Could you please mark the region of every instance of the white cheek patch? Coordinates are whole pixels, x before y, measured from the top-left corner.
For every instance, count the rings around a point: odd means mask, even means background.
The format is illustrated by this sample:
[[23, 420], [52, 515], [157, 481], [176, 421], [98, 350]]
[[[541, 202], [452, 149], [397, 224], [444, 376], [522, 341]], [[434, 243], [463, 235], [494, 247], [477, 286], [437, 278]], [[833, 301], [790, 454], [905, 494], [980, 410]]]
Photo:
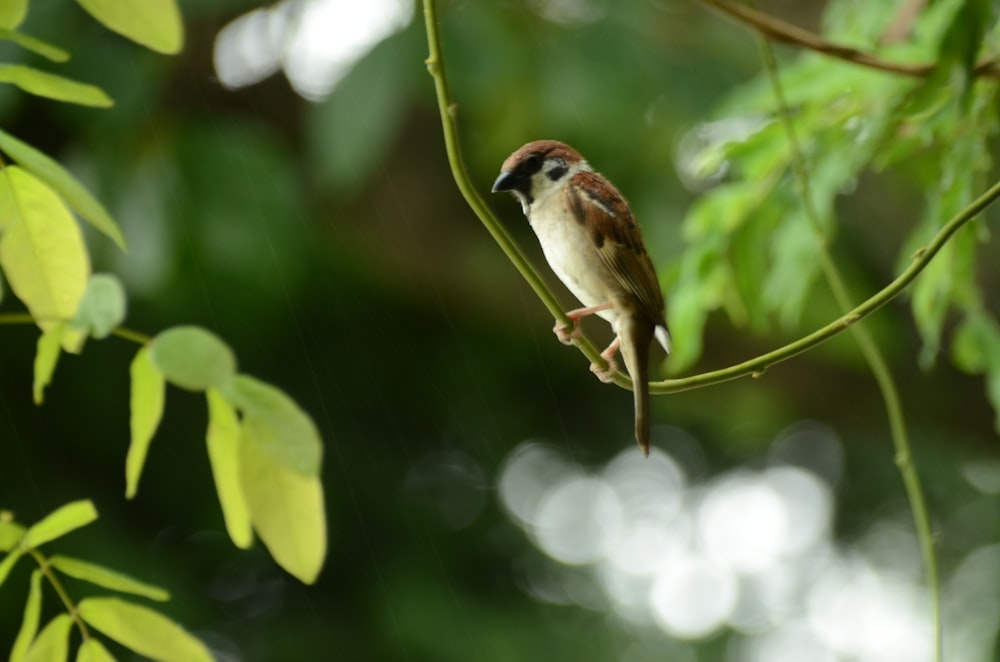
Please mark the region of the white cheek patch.
[[515, 196], [522, 206], [522, 210], [525, 216], [528, 217], [530, 216], [529, 211], [531, 204], [528, 196], [518, 190], [514, 189], [513, 192]]

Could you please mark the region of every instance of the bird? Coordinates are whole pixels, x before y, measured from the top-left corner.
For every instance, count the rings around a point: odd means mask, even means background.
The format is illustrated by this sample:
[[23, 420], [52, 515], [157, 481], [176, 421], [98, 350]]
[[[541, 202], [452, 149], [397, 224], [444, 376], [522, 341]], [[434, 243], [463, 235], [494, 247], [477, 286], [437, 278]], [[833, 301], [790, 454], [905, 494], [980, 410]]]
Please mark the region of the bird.
[[606, 370], [592, 364], [591, 369], [602, 381], [610, 382], [617, 368], [613, 358], [619, 349], [633, 383], [636, 441], [643, 454], [648, 457], [650, 445], [648, 366], [650, 349], [654, 337], [669, 355], [672, 340], [665, 319], [664, 298], [638, 224], [625, 198], [609, 180], [594, 170], [578, 151], [566, 144], [555, 140], [536, 140], [523, 145], [505, 159], [491, 192], [511, 192], [519, 202], [552, 270], [584, 307], [566, 312], [570, 327], [558, 321], [553, 330], [562, 343], [569, 344], [580, 335], [579, 319], [594, 313], [611, 324], [615, 337], [601, 355], [609, 365]]

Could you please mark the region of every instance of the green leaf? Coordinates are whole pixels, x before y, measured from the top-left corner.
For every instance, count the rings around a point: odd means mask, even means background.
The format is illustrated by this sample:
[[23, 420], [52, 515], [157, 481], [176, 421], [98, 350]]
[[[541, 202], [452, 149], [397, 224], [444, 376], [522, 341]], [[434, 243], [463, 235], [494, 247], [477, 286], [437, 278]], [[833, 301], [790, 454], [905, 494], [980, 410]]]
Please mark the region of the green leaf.
[[23, 553], [20, 549], [16, 549], [7, 554], [7, 555], [0, 564], [0, 584], [1, 586]]
[[43, 629], [32, 645], [24, 659], [24, 662], [57, 662], [68, 659], [70, 630], [74, 621], [68, 613], [62, 613], [53, 618]]
[[179, 387], [194, 391], [204, 391], [210, 388], [224, 388], [236, 373], [236, 361], [232, 350], [216, 335], [199, 327], [189, 326], [181, 326], [169, 329], [157, 335], [150, 345], [150, 356], [154, 364], [169, 382]]
[[42, 404], [44, 390], [50, 382], [60, 355], [62, 338], [65, 330], [65, 323], [61, 323], [43, 332], [37, 342], [36, 354], [34, 364], [33, 399], [36, 405]]
[[126, 459], [126, 498], [130, 499], [135, 496], [150, 444], [161, 419], [164, 407], [165, 391], [165, 382], [163, 376], [153, 364], [148, 347], [143, 347], [137, 353], [130, 366], [131, 389], [130, 394], [130, 443]]
[[[963, 102], [967, 107], [970, 97], [972, 74], [990, 20], [992, 0], [963, 0], [942, 38], [938, 51], [938, 56], [935, 68], [942, 71], [942, 76], [957, 82], [957, 87]], [[937, 71], [930, 77], [935, 79]]]
[[277, 563], [288, 572], [306, 584], [313, 583], [321, 570], [326, 552], [326, 528], [322, 485], [316, 476], [307, 476], [279, 465], [263, 452], [252, 428], [244, 426], [240, 446], [241, 481], [255, 529]]
[[36, 548], [50, 541], [63, 536], [76, 529], [86, 525], [97, 519], [98, 515], [96, 510], [90, 500], [80, 500], [64, 505], [35, 524], [28, 528], [21, 545], [26, 548]]
[[174, 54], [179, 52], [183, 45], [183, 29], [180, 13], [174, 0], [77, 0], [80, 5], [96, 19], [110, 29], [137, 43], [164, 54]]
[[800, 318], [804, 304], [819, 270], [818, 254], [821, 248], [816, 232], [808, 220], [802, 214], [800, 210], [788, 216], [772, 238], [771, 254], [772, 260], [771, 269], [763, 285], [763, 299], [770, 309], [778, 311], [782, 325], [789, 327], [795, 325]]
[[16, 547], [26, 531], [24, 527], [17, 523], [12, 521], [5, 521], [1, 518], [4, 513], [0, 512], [0, 552], [6, 552]]
[[126, 297], [123, 286], [116, 276], [109, 274], [95, 274], [89, 280], [76, 316], [72, 322], [73, 327], [98, 339], [106, 338], [125, 319]]
[[114, 102], [98, 87], [41, 71], [24, 65], [8, 64], [0, 64], [0, 83], [11, 83], [31, 94], [60, 101], [95, 107], [110, 107]]
[[207, 647], [176, 623], [154, 610], [117, 598], [86, 598], [78, 604], [78, 612], [84, 621], [117, 642], [139, 654], [166, 662], [210, 662], [212, 657]]
[[31, 576], [28, 598], [25, 608], [22, 623], [10, 654], [10, 662], [21, 662], [25, 657], [38, 631], [41, 609], [41, 581], [43, 574], [40, 569], [36, 569]]
[[1000, 367], [1000, 326], [990, 317], [981, 311], [971, 311], [965, 317], [955, 332], [951, 342], [952, 361], [959, 369], [971, 374], [983, 374], [994, 362]]
[[313, 421], [291, 398], [275, 387], [247, 375], [237, 375], [223, 394], [243, 413], [243, 434], [251, 436], [254, 443], [263, 454], [284, 467], [307, 476], [317, 476], [320, 470], [322, 455], [322, 442]]
[[115, 658], [111, 655], [100, 641], [94, 638], [90, 638], [82, 643], [78, 651], [76, 662], [115, 662]]
[[[911, 290], [912, 309], [916, 325], [923, 343], [919, 359], [922, 368], [930, 369], [939, 351], [946, 319], [953, 305], [968, 296], [970, 289], [976, 288], [976, 275], [973, 261], [977, 248], [975, 227], [967, 226], [959, 230], [949, 243], [942, 247], [934, 259], [926, 268]], [[941, 197], [954, 199], [950, 204], [946, 201], [938, 203], [947, 205], [946, 210], [959, 209], [963, 206], [966, 196], [950, 192]], [[913, 235], [918, 236], [921, 230], [927, 230], [926, 236], [938, 225], [930, 215]]]
[[234, 544], [239, 548], [245, 549], [251, 546], [253, 539], [249, 511], [240, 483], [239, 460], [239, 444], [240, 428], [236, 413], [231, 404], [216, 389], [208, 389], [207, 396], [209, 419], [206, 440], [211, 467], [227, 531]]
[[687, 339], [684, 343], [677, 343], [668, 363], [668, 368], [672, 371], [681, 371], [693, 365], [702, 353], [702, 338], [708, 309], [702, 303], [696, 283], [682, 281], [670, 296], [669, 319], [668, 323], [672, 333], [675, 337]]
[[[29, 51], [33, 52], [54, 62], [64, 62], [70, 59], [69, 53], [55, 46], [34, 37], [4, 27], [0, 29], [0, 40], [10, 41]], [[4, 9], [4, 3], [0, 3], [0, 14]]]
[[[89, 259], [80, 229], [59, 197], [40, 180], [17, 166], [8, 166], [0, 172], [0, 263], [14, 292], [27, 307], [41, 328], [47, 330], [74, 316], [82, 298], [90, 271]], [[77, 351], [83, 337], [78, 334], [64, 334], [63, 345], [68, 351]]]
[[95, 198], [59, 163], [30, 145], [1, 130], [0, 131], [0, 149], [23, 168], [50, 186], [83, 218], [98, 230], [112, 239], [122, 250], [126, 250], [126, 242], [120, 230], [103, 205]]
[[20, 25], [24, 19], [27, 11], [27, 4], [28, 0], [3, 0], [0, 4], [0, 27], [12, 30]]
[[981, 310], [973, 310], [968, 313], [957, 330], [952, 342], [952, 360], [958, 368], [968, 373], [985, 375], [987, 397], [993, 407], [995, 416], [995, 428], [1000, 434], [1000, 325], [991, 315]]
[[127, 575], [93, 563], [79, 559], [61, 556], [54, 556], [49, 561], [49, 565], [65, 575], [116, 591], [137, 595], [158, 601], [168, 601], [171, 595], [164, 589], [135, 579]]

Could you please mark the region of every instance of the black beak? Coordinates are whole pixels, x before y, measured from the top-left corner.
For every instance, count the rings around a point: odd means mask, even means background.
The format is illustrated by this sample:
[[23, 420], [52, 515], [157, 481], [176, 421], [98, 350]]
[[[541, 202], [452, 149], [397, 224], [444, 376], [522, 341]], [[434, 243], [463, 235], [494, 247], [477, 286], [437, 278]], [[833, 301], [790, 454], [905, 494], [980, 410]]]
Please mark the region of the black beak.
[[522, 178], [519, 175], [516, 170], [514, 170], [501, 172], [495, 181], [491, 190], [493, 192], [509, 191], [517, 189]]

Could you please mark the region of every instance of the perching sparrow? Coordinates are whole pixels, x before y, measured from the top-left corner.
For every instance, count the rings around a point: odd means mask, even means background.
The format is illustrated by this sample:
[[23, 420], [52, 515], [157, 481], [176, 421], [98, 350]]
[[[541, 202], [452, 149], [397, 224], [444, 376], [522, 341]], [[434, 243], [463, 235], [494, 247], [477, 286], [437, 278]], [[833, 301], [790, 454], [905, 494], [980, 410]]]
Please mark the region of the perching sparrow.
[[492, 188], [493, 192], [510, 191], [517, 197], [552, 269], [585, 307], [567, 313], [575, 326], [570, 334], [558, 324], [554, 330], [564, 343], [579, 332], [579, 319], [594, 312], [610, 323], [617, 337], [601, 355], [611, 364], [608, 372], [591, 367], [604, 381], [608, 380], [615, 369], [612, 359], [619, 347], [633, 383], [636, 439], [645, 456], [649, 453], [649, 424], [648, 361], [649, 347], [654, 336], [669, 354], [670, 338], [665, 322], [663, 296], [652, 264], [644, 245], [640, 229], [625, 199], [607, 179], [595, 171], [573, 147], [554, 140], [529, 142], [506, 159]]

